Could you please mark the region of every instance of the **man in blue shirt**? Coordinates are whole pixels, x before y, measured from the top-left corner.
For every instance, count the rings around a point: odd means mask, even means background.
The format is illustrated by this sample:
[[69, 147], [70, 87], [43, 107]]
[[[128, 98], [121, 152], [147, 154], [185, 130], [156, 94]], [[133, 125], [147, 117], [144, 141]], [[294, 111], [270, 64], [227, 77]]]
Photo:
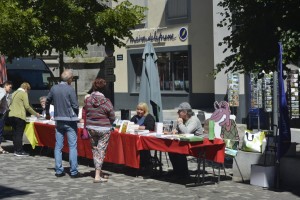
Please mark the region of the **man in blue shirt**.
[[61, 177], [65, 175], [64, 167], [62, 165], [62, 151], [64, 138], [65, 134], [67, 134], [69, 150], [69, 154], [70, 172], [71, 178], [76, 178], [81, 176], [77, 169], [78, 165], [77, 160], [77, 126], [79, 107], [77, 98], [76, 93], [74, 89], [71, 85], [73, 78], [73, 73], [71, 69], [66, 69], [61, 75], [61, 82], [58, 84], [53, 86], [50, 91], [47, 97], [46, 106], [46, 118], [49, 119], [50, 117], [49, 113], [49, 109], [51, 102], [54, 106], [54, 119], [56, 122], [56, 141], [54, 155], [55, 153], [55, 165], [56, 177]]

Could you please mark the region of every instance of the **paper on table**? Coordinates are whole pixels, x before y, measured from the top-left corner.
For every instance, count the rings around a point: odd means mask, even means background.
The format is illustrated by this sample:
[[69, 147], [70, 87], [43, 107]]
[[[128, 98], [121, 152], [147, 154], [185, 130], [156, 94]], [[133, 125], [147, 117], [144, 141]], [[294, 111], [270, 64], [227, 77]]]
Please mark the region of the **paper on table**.
[[156, 122], [155, 125], [155, 132], [158, 134], [162, 134], [163, 132], [163, 128], [164, 124], [161, 122]]
[[179, 134], [179, 137], [188, 137], [186, 138], [190, 137], [193, 137], [194, 135], [195, 134], [187, 133], [185, 134]]
[[167, 135], [161, 134], [163, 135], [156, 135], [156, 137], [164, 139], [176, 140], [180, 140], [178, 135], [173, 134], [171, 135]]
[[149, 130], [135, 130], [134, 133], [140, 135], [142, 135], [149, 134]]

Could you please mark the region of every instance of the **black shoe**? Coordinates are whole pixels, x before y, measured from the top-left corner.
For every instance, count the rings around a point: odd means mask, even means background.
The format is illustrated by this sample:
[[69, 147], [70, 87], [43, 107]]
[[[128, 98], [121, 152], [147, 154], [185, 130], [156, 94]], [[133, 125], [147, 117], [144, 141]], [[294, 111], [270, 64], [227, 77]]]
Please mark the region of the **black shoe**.
[[58, 174], [56, 172], [55, 176], [57, 177], [61, 177], [65, 176], [65, 172]]
[[70, 175], [71, 178], [78, 178], [82, 177], [82, 175], [79, 171], [78, 173], [74, 175]]
[[19, 157], [24, 156], [29, 156], [29, 154], [24, 151], [20, 151], [22, 152], [14, 152], [14, 155]]
[[176, 176], [178, 177], [176, 178], [181, 179], [190, 179], [190, 175], [188, 174], [181, 174]]

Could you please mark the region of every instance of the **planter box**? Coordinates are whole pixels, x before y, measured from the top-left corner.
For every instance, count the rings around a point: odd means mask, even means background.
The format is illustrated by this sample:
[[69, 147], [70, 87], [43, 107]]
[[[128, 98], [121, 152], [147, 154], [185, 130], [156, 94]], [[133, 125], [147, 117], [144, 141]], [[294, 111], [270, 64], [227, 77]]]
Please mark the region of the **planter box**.
[[271, 166], [255, 165], [251, 165], [251, 171], [250, 184], [253, 185], [269, 188], [271, 188], [274, 186], [275, 176], [275, 166]]

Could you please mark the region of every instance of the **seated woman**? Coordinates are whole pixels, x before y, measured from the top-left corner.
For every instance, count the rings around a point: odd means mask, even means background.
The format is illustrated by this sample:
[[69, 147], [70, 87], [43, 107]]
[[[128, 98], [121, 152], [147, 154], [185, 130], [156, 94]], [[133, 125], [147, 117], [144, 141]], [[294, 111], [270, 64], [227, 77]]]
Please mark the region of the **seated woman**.
[[[147, 104], [143, 102], [142, 102], [137, 105], [136, 112], [137, 114], [132, 117], [130, 121], [134, 123], [139, 125], [139, 129], [141, 130], [145, 130], [154, 131], [155, 127], [155, 120], [153, 116], [149, 113], [149, 109]], [[150, 166], [151, 166], [151, 154], [149, 150], [142, 150], [144, 151], [140, 151], [140, 164], [141, 168], [146, 168]]]
[[[192, 133], [196, 135], [201, 135], [203, 132], [201, 123], [199, 119], [195, 116], [189, 103], [185, 102], [184, 102], [179, 105], [178, 110], [178, 116], [176, 129], [172, 130], [174, 134], [181, 133]], [[173, 167], [173, 171], [174, 175], [176, 175], [180, 177], [187, 177], [189, 176], [188, 169], [187, 159], [185, 155], [176, 153], [169, 153], [169, 157]]]

